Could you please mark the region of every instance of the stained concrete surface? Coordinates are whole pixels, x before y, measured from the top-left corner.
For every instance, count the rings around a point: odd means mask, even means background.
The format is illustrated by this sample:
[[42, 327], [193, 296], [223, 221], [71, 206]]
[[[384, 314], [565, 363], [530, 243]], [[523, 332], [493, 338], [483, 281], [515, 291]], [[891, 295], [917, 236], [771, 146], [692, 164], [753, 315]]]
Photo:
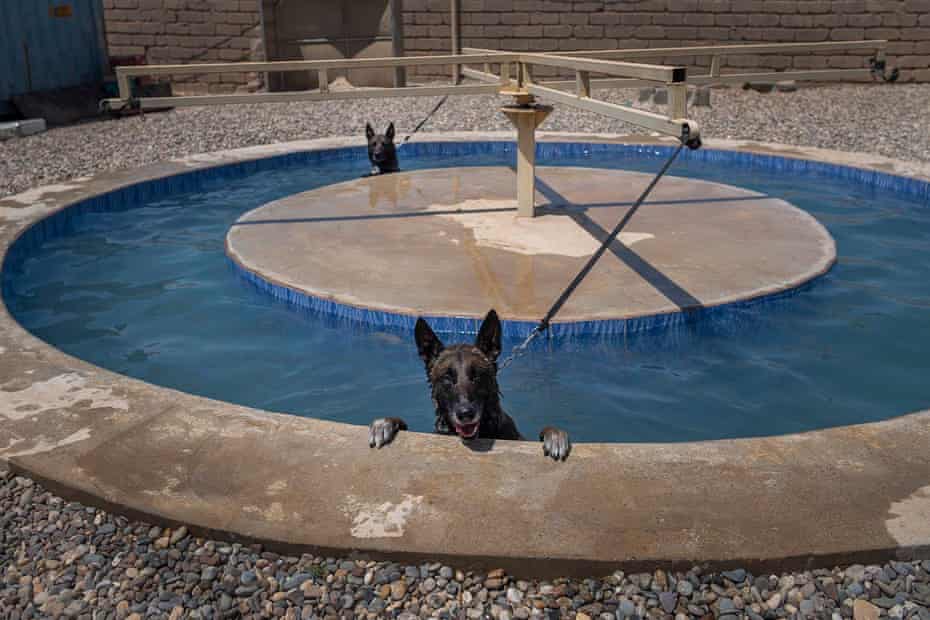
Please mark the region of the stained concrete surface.
[[[653, 175], [626, 171], [551, 167], [537, 168], [537, 218], [516, 217], [515, 173], [507, 167], [471, 167], [419, 171], [358, 179], [283, 198], [247, 213], [234, 224], [227, 235], [227, 253], [238, 263], [261, 278], [310, 295], [352, 306], [408, 315], [482, 317], [492, 306], [506, 319], [531, 321], [542, 316], [634, 202]], [[741, 188], [667, 175], [555, 318], [557, 322], [615, 319], [656, 315], [750, 299], [796, 287], [827, 271], [835, 260], [835, 245], [827, 230], [811, 216], [783, 201]]]

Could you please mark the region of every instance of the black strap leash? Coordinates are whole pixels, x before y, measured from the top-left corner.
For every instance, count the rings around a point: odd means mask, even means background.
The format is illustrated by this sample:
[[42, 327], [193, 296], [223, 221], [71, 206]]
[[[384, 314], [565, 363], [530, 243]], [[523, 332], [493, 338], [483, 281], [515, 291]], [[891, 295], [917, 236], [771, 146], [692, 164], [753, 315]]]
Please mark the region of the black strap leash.
[[[500, 363], [498, 372], [502, 371], [526, 351], [531, 342], [541, 334], [548, 331], [552, 320], [581, 283], [604, 253], [617, 237], [654, 188], [670, 167], [686, 144], [683, 140], [673, 152], [656, 175], [627, 212], [613, 229], [598, 249], [591, 257], [552, 305], [545, 315], [533, 329], [524, 341], [515, 347], [509, 356]], [[687, 145], [692, 148], [697, 148], [700, 143]]]
[[444, 95], [439, 101], [428, 115], [414, 128], [412, 132], [408, 134], [397, 148], [398, 149], [402, 148], [411, 138], [415, 134], [421, 129], [444, 104], [450, 95]]

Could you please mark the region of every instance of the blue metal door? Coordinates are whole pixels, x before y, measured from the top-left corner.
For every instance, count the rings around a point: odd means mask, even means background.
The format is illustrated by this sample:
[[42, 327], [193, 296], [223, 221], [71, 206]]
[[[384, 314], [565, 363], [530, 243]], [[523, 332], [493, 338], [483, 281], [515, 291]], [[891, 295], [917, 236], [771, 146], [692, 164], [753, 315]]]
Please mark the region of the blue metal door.
[[101, 0], [0, 0], [0, 105], [15, 95], [29, 92], [60, 88], [101, 81], [107, 61], [103, 27], [103, 12]]

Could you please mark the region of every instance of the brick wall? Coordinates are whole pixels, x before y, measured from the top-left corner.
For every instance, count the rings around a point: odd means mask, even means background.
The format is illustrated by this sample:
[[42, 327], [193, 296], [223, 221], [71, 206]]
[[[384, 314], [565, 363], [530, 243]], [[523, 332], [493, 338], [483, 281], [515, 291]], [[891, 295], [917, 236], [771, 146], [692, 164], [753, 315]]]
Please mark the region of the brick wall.
[[[519, 51], [547, 51], [589, 49], [663, 47], [717, 43], [808, 42], [887, 39], [889, 63], [901, 69], [901, 80], [930, 81], [930, 0], [461, 0], [461, 33], [463, 46]], [[405, 42], [410, 53], [434, 53], [450, 50], [448, 0], [405, 0]], [[790, 68], [803, 69], [856, 68], [866, 66], [861, 53], [783, 56], [770, 55], [729, 57], [723, 61], [723, 68], [780, 70]], [[694, 59], [686, 65], [709, 65], [709, 59]]]
[[[256, 0], [103, 0], [109, 51], [111, 56], [144, 55], [150, 64], [185, 64], [201, 62], [231, 62], [263, 59], [259, 22], [259, 12]], [[173, 79], [175, 93], [223, 93], [256, 89], [261, 86], [258, 76], [239, 73], [194, 76]]]
[[[889, 39], [888, 53], [890, 64], [901, 69], [901, 80], [930, 81], [930, 0], [461, 0], [461, 42], [466, 46], [522, 51], [657, 47], [718, 43], [843, 41], [873, 38]], [[111, 55], [145, 54], [150, 63], [183, 63], [262, 59], [258, 0], [104, 0], [109, 44]], [[449, 0], [403, 0], [407, 53], [414, 54], [448, 52], [450, 45]], [[852, 68], [866, 66], [861, 53], [842, 54], [804, 54], [793, 56], [730, 56], [722, 64], [732, 70]], [[175, 89], [223, 92], [260, 87], [256, 76], [224, 75], [194, 77]], [[698, 66], [709, 64], [710, 59], [665, 58]]]

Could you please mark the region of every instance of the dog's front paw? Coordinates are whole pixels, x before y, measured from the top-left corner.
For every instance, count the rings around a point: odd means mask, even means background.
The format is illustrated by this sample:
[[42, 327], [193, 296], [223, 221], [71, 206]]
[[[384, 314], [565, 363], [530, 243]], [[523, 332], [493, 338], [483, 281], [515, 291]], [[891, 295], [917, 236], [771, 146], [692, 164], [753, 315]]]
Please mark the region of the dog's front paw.
[[539, 437], [543, 444], [543, 449], [544, 455], [548, 456], [557, 461], [564, 461], [568, 456], [571, 450], [571, 443], [567, 432], [561, 430], [554, 427], [545, 427], [541, 432]]
[[391, 442], [399, 431], [408, 429], [406, 424], [401, 418], [380, 418], [375, 420], [370, 424], [369, 431], [369, 445], [373, 448], [379, 448]]

